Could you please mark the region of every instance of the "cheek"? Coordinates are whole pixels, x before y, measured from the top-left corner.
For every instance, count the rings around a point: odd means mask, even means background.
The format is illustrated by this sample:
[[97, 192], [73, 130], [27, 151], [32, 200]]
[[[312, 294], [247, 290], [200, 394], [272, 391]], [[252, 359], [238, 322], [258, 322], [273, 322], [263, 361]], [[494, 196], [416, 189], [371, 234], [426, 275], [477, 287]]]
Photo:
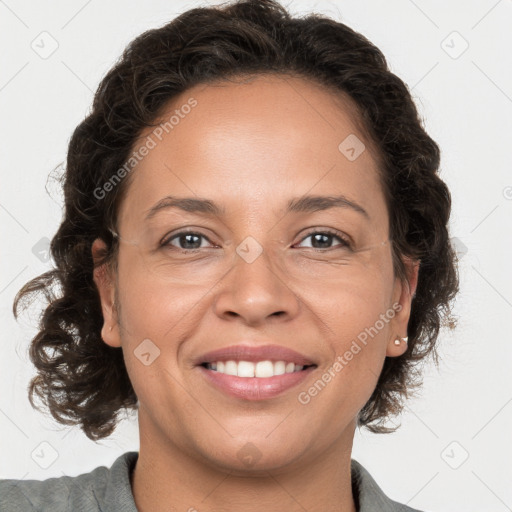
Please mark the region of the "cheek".
[[360, 391], [364, 394], [364, 385], [368, 380], [373, 381], [373, 375], [378, 375], [384, 359], [389, 336], [390, 322], [391, 315], [385, 316], [389, 309], [385, 303], [384, 296], [371, 287], [367, 289], [360, 287], [353, 290], [348, 288], [338, 291], [332, 291], [331, 300], [325, 297], [330, 293], [326, 290], [322, 296], [318, 298], [318, 306], [316, 311], [324, 324], [329, 327], [327, 336], [330, 341], [331, 360], [329, 366], [336, 364], [335, 370], [338, 375], [338, 385], [354, 389], [356, 394]]
[[[381, 273], [370, 273], [366, 278], [351, 282], [345, 281], [344, 286], [334, 283], [324, 286], [321, 293], [308, 293], [308, 302], [312, 305], [314, 315], [323, 329], [324, 339], [320, 341], [331, 353], [330, 359], [321, 370], [313, 386], [302, 390], [300, 403], [314, 412], [312, 417], [317, 417], [334, 435], [338, 426], [346, 421], [347, 417], [354, 417], [369, 399], [375, 389], [385, 358], [392, 318], [396, 311], [389, 305], [389, 297], [391, 293], [391, 276], [385, 272]], [[325, 413], [330, 417], [326, 422]]]
[[322, 435], [315, 441], [320, 447], [328, 440], [336, 437], [349, 420], [355, 417], [370, 398], [376, 387], [384, 361], [390, 325], [381, 319], [380, 315], [386, 312], [384, 295], [378, 292], [378, 285], [374, 280], [375, 290], [373, 286], [326, 290], [316, 298], [318, 306], [316, 310], [317, 314], [329, 328], [324, 337], [330, 340], [328, 348], [331, 355], [330, 359], [320, 370], [315, 381], [308, 387], [299, 390], [298, 399], [301, 413], [311, 418], [317, 429], [322, 429]]
[[[141, 268], [140, 260], [128, 252], [120, 255], [118, 262], [118, 298], [121, 308], [119, 320], [125, 364], [138, 396], [142, 397], [154, 386], [156, 391], [169, 376], [165, 370], [175, 375], [179, 375], [178, 360], [179, 352], [184, 340], [191, 338], [200, 325], [200, 320], [205, 314], [205, 309], [208, 298], [204, 286], [193, 284], [165, 282]], [[151, 363], [146, 366], [142, 354], [148, 354], [145, 359]]]
[[130, 276], [123, 278], [120, 273], [119, 286], [119, 300], [122, 305], [121, 320], [125, 336], [125, 341], [131, 345], [147, 338], [154, 340], [160, 347], [171, 348], [180, 337], [181, 333], [189, 332], [192, 325], [197, 325], [197, 315], [201, 309], [201, 302], [205, 302], [205, 287], [180, 284], [170, 284], [166, 285], [144, 277], [142, 279]]
[[336, 335], [335, 343], [340, 350], [349, 338], [353, 338], [366, 329], [374, 325], [381, 315], [390, 309], [390, 298], [392, 297], [394, 280], [391, 266], [391, 262], [382, 262], [364, 266], [348, 266], [340, 267], [336, 273], [328, 280], [316, 280], [304, 279], [300, 282], [295, 282], [295, 289], [299, 290], [304, 299], [315, 314], [331, 329], [331, 333]]
[[175, 381], [181, 381], [182, 369], [179, 365], [179, 352], [184, 341], [192, 337], [205, 311], [201, 306], [201, 297], [204, 301], [204, 290], [184, 285], [168, 287], [144, 277], [138, 277], [131, 274], [123, 275], [120, 271], [118, 285], [119, 302], [122, 306], [120, 317], [122, 346], [125, 363], [129, 376], [140, 402], [144, 404], [154, 404], [153, 410], [157, 410], [157, 404], [168, 400], [172, 403], [181, 402], [180, 391], [186, 383], [177, 386]]
[[363, 271], [323, 283], [321, 287], [310, 288], [304, 298], [314, 313], [313, 321], [317, 321], [324, 334], [324, 339], [318, 341], [330, 352], [330, 359], [319, 376], [320, 382], [314, 389], [306, 390], [305, 401], [311, 399], [318, 414], [329, 409], [333, 425], [338, 425], [348, 412], [355, 415], [370, 397], [374, 390], [385, 359], [392, 319], [397, 311], [391, 307], [390, 300], [393, 289], [393, 277], [390, 259], [388, 266], [384, 261], [379, 265], [369, 266]]

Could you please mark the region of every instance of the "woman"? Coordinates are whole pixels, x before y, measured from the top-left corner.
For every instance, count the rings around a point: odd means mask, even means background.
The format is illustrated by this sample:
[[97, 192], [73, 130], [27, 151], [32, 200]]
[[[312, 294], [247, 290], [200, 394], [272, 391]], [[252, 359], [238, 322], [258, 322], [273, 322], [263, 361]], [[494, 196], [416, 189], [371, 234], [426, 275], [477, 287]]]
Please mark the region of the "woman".
[[110, 468], [100, 467], [88, 474], [37, 481], [4, 480], [0, 484], [0, 509], [147, 511], [172, 510], [304, 510], [383, 511], [415, 510], [390, 499], [351, 454], [355, 426], [379, 433], [391, 432], [384, 422], [401, 411], [403, 398], [420, 384], [416, 364], [433, 354], [439, 330], [458, 288], [455, 254], [449, 242], [450, 193], [438, 174], [440, 149], [424, 130], [405, 84], [389, 71], [383, 54], [362, 36], [341, 23], [316, 15], [295, 19], [276, 2], [247, 0], [220, 7], [191, 9], [164, 27], [146, 32], [133, 41], [97, 89], [91, 114], [76, 128], [69, 145], [65, 183], [65, 217], [50, 246], [56, 268], [26, 284], [15, 300], [15, 312], [34, 293], [45, 293], [50, 300], [29, 353], [39, 373], [28, 390], [43, 399], [55, 418], [65, 424], [79, 424], [88, 437], [96, 441], [113, 433], [121, 408], [138, 410], [141, 451], [124, 453]]

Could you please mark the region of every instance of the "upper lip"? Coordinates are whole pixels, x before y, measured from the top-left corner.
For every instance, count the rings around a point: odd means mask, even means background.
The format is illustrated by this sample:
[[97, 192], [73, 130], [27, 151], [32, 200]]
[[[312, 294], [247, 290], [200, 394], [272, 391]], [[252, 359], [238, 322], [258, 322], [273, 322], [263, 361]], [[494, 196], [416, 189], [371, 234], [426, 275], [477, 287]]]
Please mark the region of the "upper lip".
[[226, 361], [230, 360], [255, 362], [267, 360], [292, 362], [296, 364], [306, 366], [316, 364], [305, 356], [289, 348], [277, 345], [270, 344], [257, 346], [240, 344], [226, 347], [203, 354], [196, 359], [195, 364], [198, 365], [220, 361]]

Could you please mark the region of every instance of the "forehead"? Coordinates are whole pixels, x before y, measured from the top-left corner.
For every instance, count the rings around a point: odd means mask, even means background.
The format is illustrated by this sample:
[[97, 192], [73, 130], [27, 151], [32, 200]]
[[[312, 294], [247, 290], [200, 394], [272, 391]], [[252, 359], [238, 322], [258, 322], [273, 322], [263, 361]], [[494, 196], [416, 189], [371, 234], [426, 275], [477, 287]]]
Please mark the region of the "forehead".
[[383, 194], [373, 147], [358, 125], [353, 104], [348, 100], [312, 83], [299, 78], [271, 76], [258, 76], [249, 80], [198, 85], [189, 89], [168, 103], [154, 126], [145, 130], [134, 145], [134, 150], [144, 145], [151, 148], [133, 169], [129, 187], [120, 212], [120, 222], [130, 222], [167, 195], [208, 197], [226, 208], [258, 215], [286, 207], [289, 198], [311, 193], [336, 195], [341, 194], [365, 206], [371, 217], [377, 220], [386, 214]]

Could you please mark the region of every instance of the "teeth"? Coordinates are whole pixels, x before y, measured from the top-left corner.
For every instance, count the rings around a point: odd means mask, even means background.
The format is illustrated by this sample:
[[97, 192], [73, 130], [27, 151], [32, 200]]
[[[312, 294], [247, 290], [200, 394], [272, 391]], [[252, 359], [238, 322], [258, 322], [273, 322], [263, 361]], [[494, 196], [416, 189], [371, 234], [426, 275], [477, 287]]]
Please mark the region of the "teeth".
[[227, 361], [220, 361], [207, 364], [207, 368], [224, 374], [247, 378], [251, 377], [266, 378], [287, 373], [291, 373], [303, 370], [303, 365], [297, 365], [292, 362], [280, 361], [273, 362], [269, 360], [260, 361], [256, 363], [247, 361], [238, 361], [231, 360]]
[[285, 373], [286, 373], [286, 363], [283, 361], [278, 361], [274, 362], [274, 375], [281, 375]]
[[[240, 377], [254, 377], [256, 371], [255, 366], [253, 363], [244, 361], [239, 361], [238, 365], [237, 375]], [[257, 368], [260, 364], [259, 362], [256, 367]], [[260, 377], [263, 375], [258, 375], [256, 376]]]
[[230, 360], [225, 362], [225, 366], [224, 373], [230, 375], [237, 376], [238, 372], [238, 364], [234, 361]]
[[[274, 369], [273, 362], [269, 361], [259, 361], [255, 366], [255, 377], [264, 378], [270, 377], [274, 376]], [[255, 365], [252, 363], [245, 363], [253, 366]], [[242, 376], [239, 372], [239, 376]]]

